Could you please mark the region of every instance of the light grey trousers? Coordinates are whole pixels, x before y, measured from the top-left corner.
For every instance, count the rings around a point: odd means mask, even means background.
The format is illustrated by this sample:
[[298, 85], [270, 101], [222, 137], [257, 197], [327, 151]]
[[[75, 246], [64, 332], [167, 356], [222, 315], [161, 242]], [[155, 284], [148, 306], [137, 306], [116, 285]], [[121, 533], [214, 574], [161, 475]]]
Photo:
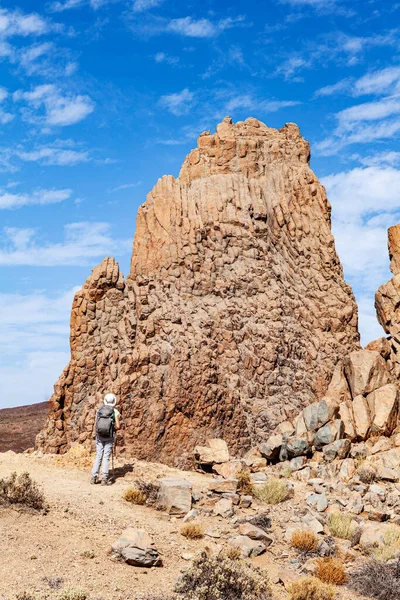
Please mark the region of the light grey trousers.
[[100, 469], [101, 464], [102, 466], [102, 477], [107, 479], [109, 471], [109, 460], [112, 452], [113, 444], [114, 439], [105, 440], [101, 440], [96, 436], [96, 458], [93, 466], [92, 473], [92, 477], [98, 476]]

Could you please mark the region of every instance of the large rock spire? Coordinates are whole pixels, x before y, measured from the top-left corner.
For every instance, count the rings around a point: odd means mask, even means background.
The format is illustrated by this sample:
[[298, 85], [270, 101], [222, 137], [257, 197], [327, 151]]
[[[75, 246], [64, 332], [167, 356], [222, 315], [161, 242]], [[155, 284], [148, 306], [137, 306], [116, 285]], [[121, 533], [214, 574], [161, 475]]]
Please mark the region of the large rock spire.
[[73, 441], [91, 443], [94, 424], [94, 411], [106, 390], [117, 393], [124, 420], [123, 447], [128, 454], [171, 462], [186, 462], [194, 445], [211, 436], [223, 436], [235, 453], [264, 438], [275, 426], [324, 394], [337, 361], [359, 346], [356, 304], [350, 287], [345, 283], [330, 227], [330, 207], [324, 190], [309, 166], [309, 146], [293, 123], [277, 131], [252, 118], [236, 124], [226, 117], [213, 136], [206, 132], [199, 137], [198, 147], [187, 156], [177, 179], [167, 175], [159, 180], [139, 210], [130, 273], [125, 282], [114, 260], [107, 258], [94, 271], [74, 300], [71, 322], [71, 361], [55, 386], [49, 420], [37, 440], [39, 448], [52, 452], [65, 452]]

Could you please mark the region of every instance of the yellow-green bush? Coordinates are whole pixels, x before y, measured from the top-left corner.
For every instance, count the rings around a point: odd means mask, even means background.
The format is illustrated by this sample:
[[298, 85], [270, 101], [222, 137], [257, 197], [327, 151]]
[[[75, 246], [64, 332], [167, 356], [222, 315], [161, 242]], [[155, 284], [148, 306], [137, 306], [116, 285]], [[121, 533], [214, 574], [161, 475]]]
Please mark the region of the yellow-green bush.
[[336, 589], [331, 585], [324, 583], [316, 577], [303, 577], [288, 586], [289, 598], [291, 600], [334, 600], [336, 596]]
[[255, 486], [255, 490], [254, 495], [259, 501], [269, 504], [278, 504], [284, 501], [289, 498], [290, 492], [286, 481], [278, 479], [271, 479], [262, 485]]

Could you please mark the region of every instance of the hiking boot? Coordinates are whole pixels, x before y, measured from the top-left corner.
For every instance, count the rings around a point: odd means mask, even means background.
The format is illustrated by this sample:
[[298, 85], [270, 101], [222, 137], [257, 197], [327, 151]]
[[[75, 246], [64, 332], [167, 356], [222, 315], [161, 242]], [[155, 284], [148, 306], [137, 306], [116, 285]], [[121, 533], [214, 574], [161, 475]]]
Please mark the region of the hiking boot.
[[97, 476], [92, 476], [90, 482], [90, 483], [94, 485], [98, 483], [98, 479]]
[[109, 484], [109, 479], [107, 477], [103, 477], [101, 483], [102, 486], [105, 486]]

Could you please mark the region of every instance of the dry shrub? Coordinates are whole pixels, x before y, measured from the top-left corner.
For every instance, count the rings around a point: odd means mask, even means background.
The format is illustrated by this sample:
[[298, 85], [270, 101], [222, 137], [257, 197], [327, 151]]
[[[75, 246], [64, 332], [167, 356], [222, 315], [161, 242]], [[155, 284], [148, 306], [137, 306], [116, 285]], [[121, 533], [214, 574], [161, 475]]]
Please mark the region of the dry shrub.
[[146, 504], [147, 499], [145, 495], [142, 491], [137, 488], [133, 487], [129, 487], [124, 491], [123, 496], [123, 498], [128, 502], [137, 505], [142, 505]]
[[35, 596], [27, 592], [21, 592], [23, 593], [18, 593], [16, 596], [16, 600], [36, 600]]
[[146, 500], [146, 504], [151, 505], [155, 505], [157, 502], [158, 494], [160, 486], [159, 482], [146, 481], [142, 479], [137, 479], [134, 483], [134, 488], [141, 492], [144, 496]]
[[341, 561], [336, 558], [330, 557], [324, 557], [316, 560], [315, 575], [322, 581], [327, 584], [342, 585], [344, 584], [347, 578], [345, 570], [343, 565]]
[[199, 524], [188, 523], [183, 526], [182, 527], [180, 531], [181, 535], [189, 539], [200, 539], [204, 537], [203, 527]]
[[7, 504], [17, 504], [21, 506], [38, 510], [42, 510], [46, 507], [43, 493], [36, 482], [32, 480], [28, 472], [25, 472], [19, 475], [15, 471], [7, 478], [0, 479], [0, 503]]
[[141, 596], [136, 596], [134, 600], [175, 600], [177, 597], [175, 595], [171, 595], [162, 593], [163, 594], [159, 594], [147, 593], [149, 594], [139, 595]]
[[79, 589], [67, 589], [62, 591], [57, 595], [55, 600], [88, 600], [88, 594], [83, 591]]
[[361, 565], [357, 570], [352, 573], [349, 587], [357, 592], [370, 598], [375, 598], [379, 600], [400, 600], [400, 580], [399, 565], [393, 565], [383, 564], [374, 560], [369, 560]]
[[209, 557], [204, 553], [199, 557], [194, 560], [191, 566], [180, 578], [175, 587], [175, 591], [182, 594], [185, 600], [214, 600], [218, 599], [241, 600], [266, 600], [272, 598], [267, 575], [259, 569], [241, 560], [232, 560], [223, 554], [218, 557]]
[[292, 547], [302, 552], [316, 552], [319, 542], [317, 537], [315, 533], [310, 530], [297, 530], [293, 532], [291, 539], [291, 543]]
[[266, 532], [270, 530], [271, 526], [271, 520], [268, 514], [269, 513], [260, 513], [248, 520], [248, 522], [262, 529]]
[[321, 582], [317, 577], [303, 577], [288, 586], [289, 596], [290, 600], [334, 600], [336, 596], [336, 592], [334, 587], [328, 584]]
[[238, 492], [245, 495], [249, 495], [253, 496], [254, 494], [254, 486], [251, 480], [250, 473], [247, 471], [241, 471], [237, 477], [238, 483]]
[[382, 544], [377, 548], [373, 549], [372, 553], [374, 558], [382, 562], [386, 562], [395, 558], [399, 556], [400, 552], [400, 527], [395, 525], [390, 525], [387, 529], [384, 535], [382, 540]]
[[277, 479], [271, 479], [264, 484], [256, 487], [255, 489], [254, 496], [261, 501], [270, 504], [278, 504], [284, 501], [289, 498], [290, 494], [288, 486], [286, 481]]
[[338, 538], [343, 539], [351, 540], [353, 537], [357, 529], [357, 525], [352, 516], [353, 515], [336, 512], [329, 514], [328, 519], [328, 525], [331, 532], [333, 536]]
[[233, 560], [237, 560], [241, 559], [242, 555], [241, 550], [238, 548], [230, 546], [229, 546], [224, 550], [224, 554], [230, 559]]
[[366, 466], [365, 464], [358, 468], [357, 473], [358, 476], [361, 481], [365, 484], [370, 484], [374, 482], [376, 480], [377, 476], [375, 469], [371, 466], [367, 464]]

